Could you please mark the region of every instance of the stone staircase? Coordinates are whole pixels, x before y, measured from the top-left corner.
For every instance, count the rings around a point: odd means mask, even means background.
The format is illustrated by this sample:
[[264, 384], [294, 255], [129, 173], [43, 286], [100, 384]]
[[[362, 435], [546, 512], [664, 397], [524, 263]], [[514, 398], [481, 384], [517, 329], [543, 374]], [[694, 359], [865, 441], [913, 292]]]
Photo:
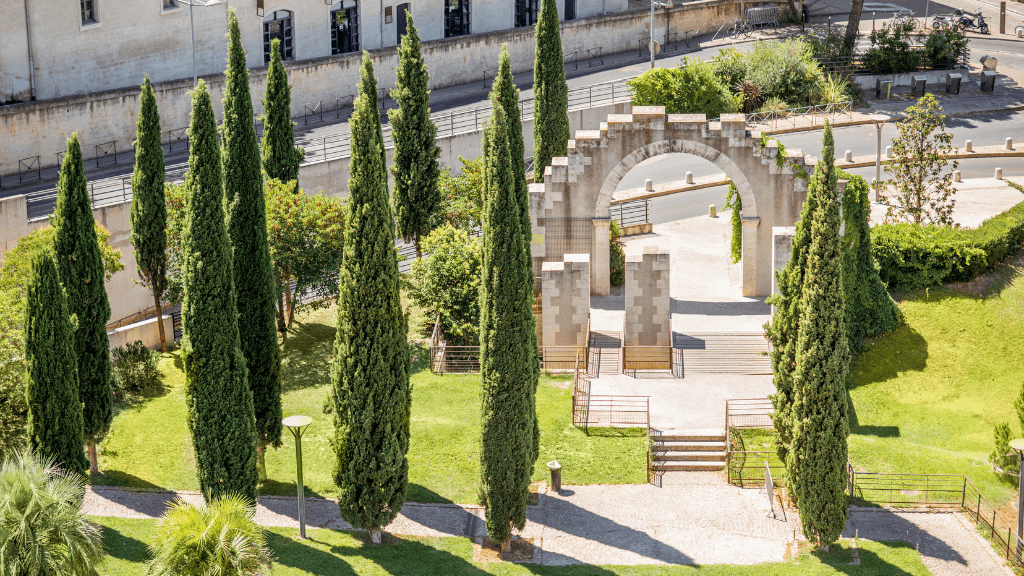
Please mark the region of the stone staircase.
[[770, 358], [765, 354], [769, 349], [768, 343], [762, 332], [707, 332], [709, 333], [674, 334], [674, 346], [677, 350], [677, 360], [681, 365], [681, 372], [685, 378], [686, 373], [728, 373], [754, 375], [773, 374]]
[[724, 469], [726, 461], [726, 437], [724, 431], [717, 429], [671, 429], [669, 430], [652, 430], [650, 438], [652, 447], [651, 468], [654, 473], [670, 471], [719, 471]]
[[589, 365], [591, 374], [595, 377], [599, 377], [603, 375], [614, 375], [620, 373], [621, 333], [609, 331], [591, 331], [589, 346]]

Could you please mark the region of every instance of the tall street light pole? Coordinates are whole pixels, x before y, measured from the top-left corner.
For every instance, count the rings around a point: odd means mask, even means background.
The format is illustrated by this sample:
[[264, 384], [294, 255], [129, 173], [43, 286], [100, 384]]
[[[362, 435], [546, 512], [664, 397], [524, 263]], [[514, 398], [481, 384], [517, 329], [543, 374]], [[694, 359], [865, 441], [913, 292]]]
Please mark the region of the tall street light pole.
[[296, 448], [297, 484], [299, 535], [300, 539], [305, 539], [304, 488], [302, 472], [302, 461], [301, 438], [306, 428], [313, 420], [307, 416], [296, 415], [285, 418], [282, 422], [284, 426], [288, 428], [295, 438]]
[[1009, 442], [1009, 447], [1014, 450], [1020, 460], [1018, 488], [1018, 505], [1016, 545], [1016, 551], [1018, 555], [1021, 553], [1024, 543], [1021, 539], [1021, 534], [1024, 529], [1024, 497], [1024, 439], [1016, 439]]
[[191, 35], [191, 42], [194, 82], [194, 88], [197, 87], [198, 82], [196, 52], [195, 47], [194, 22], [193, 9], [195, 6], [206, 7], [217, 5], [221, 3], [221, 0], [176, 0], [189, 6], [190, 29]]
[[882, 129], [883, 125], [890, 119], [887, 115], [871, 115], [870, 118], [874, 125], [877, 133], [876, 156], [875, 198], [875, 202], [880, 202], [881, 178], [881, 157]]

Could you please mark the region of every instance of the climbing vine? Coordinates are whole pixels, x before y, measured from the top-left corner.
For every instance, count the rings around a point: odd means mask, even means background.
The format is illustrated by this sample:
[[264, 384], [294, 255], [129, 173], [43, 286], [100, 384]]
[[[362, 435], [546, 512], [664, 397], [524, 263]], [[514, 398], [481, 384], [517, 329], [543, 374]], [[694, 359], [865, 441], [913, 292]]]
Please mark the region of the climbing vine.
[[742, 226], [741, 221], [742, 201], [734, 184], [730, 180], [725, 205], [725, 209], [732, 209], [731, 218], [732, 231], [731, 246], [731, 254], [733, 264], [739, 262], [741, 258], [742, 238]]

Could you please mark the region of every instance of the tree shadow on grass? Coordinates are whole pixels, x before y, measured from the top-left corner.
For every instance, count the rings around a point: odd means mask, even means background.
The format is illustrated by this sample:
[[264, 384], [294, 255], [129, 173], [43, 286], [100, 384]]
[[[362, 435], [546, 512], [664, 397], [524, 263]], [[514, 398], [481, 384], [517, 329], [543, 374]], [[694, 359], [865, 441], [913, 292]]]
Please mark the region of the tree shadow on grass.
[[[297, 493], [297, 486], [295, 481], [285, 482], [268, 478], [259, 485], [259, 495], [284, 496], [296, 497]], [[306, 497], [326, 498], [329, 496], [321, 493], [313, 489], [308, 485], [304, 483], [304, 493]]]
[[874, 383], [883, 382], [898, 377], [901, 372], [916, 371], [923, 371], [927, 365], [928, 355], [928, 343], [920, 333], [909, 325], [903, 325], [887, 335], [874, 341], [867, 351], [857, 356], [850, 371], [849, 389]]
[[[99, 474], [94, 474], [90, 473], [90, 483], [95, 486], [115, 486], [127, 488], [140, 491], [154, 491], [169, 490], [168, 488], [157, 485], [122, 470], [107, 468], [101, 470]], [[114, 450], [104, 449], [104, 457], [110, 459], [115, 459], [119, 454]]]
[[848, 417], [850, 434], [861, 435], [867, 435], [887, 438], [900, 436], [900, 430], [899, 426], [862, 425], [859, 421], [855, 404], [847, 389]]
[[[809, 553], [839, 573], [860, 576], [871, 574], [890, 576], [913, 576], [912, 573], [881, 558], [873, 551], [863, 548], [857, 548], [860, 565], [852, 565], [853, 555], [851, 548], [844, 546], [826, 553], [819, 550], [815, 550]], [[886, 542], [880, 544], [895, 548], [910, 548], [910, 544], [903, 542]]]
[[123, 534], [117, 530], [107, 526], [102, 527], [102, 546], [108, 556], [122, 560], [141, 563], [147, 562], [150, 558], [147, 544], [141, 541]]
[[427, 503], [433, 503], [450, 504], [455, 503], [450, 499], [445, 497], [422, 485], [415, 483], [408, 483], [406, 502]]
[[334, 327], [315, 322], [303, 323], [295, 320], [281, 348], [283, 369], [282, 392], [286, 392], [325, 385], [329, 383], [332, 347], [336, 331]]

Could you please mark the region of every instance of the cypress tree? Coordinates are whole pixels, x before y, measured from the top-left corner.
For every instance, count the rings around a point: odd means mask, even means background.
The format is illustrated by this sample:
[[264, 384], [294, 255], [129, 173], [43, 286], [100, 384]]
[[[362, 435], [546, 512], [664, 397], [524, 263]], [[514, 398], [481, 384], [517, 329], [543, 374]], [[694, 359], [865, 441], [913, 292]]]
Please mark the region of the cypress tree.
[[205, 82], [200, 81], [192, 96], [192, 115], [188, 131], [190, 146], [189, 169], [185, 179], [187, 212], [183, 242], [184, 255], [182, 317], [183, 331], [182, 348], [186, 379], [186, 399], [200, 487], [208, 502], [227, 493], [235, 493], [255, 502], [257, 481], [256, 455], [257, 441], [252, 393], [248, 387], [245, 361], [240, 345], [236, 297], [233, 280], [231, 249], [225, 221], [221, 161], [212, 104]]
[[51, 255], [44, 252], [32, 260], [32, 273], [28, 284], [24, 327], [27, 376], [28, 430], [29, 446], [32, 451], [53, 459], [63, 468], [84, 476], [89, 465], [83, 451], [83, 422], [82, 405], [79, 399], [77, 359], [74, 350], [74, 333], [65, 296], [59, 281], [57, 268]]
[[399, 53], [399, 65], [396, 75], [396, 88], [390, 93], [399, 106], [388, 114], [392, 125], [392, 137], [394, 144], [394, 163], [391, 169], [394, 176], [394, 210], [398, 234], [407, 242], [414, 242], [418, 258], [421, 257], [421, 239], [431, 232], [432, 220], [440, 208], [441, 198], [438, 183], [440, 172], [438, 161], [440, 150], [435, 141], [437, 128], [430, 118], [428, 81], [429, 74], [421, 52], [420, 39], [411, 14], [407, 14], [407, 32], [402, 38]]
[[238, 19], [232, 9], [229, 14], [229, 40], [224, 105], [223, 139], [224, 192], [227, 209], [227, 226], [233, 250], [232, 265], [237, 304], [239, 334], [246, 335], [241, 340], [241, 349], [245, 358], [256, 423], [259, 481], [266, 480], [265, 450], [268, 445], [277, 447], [281, 446], [282, 424], [280, 358], [275, 319], [275, 304], [276, 292], [268, 242], [264, 191], [255, 129], [251, 121], [253, 114], [244, 49], [241, 45]]
[[528, 489], [535, 457], [534, 445], [535, 415], [532, 398], [534, 393], [532, 354], [531, 324], [524, 321], [523, 310], [530, 303], [525, 297], [530, 271], [525, 264], [519, 205], [515, 197], [516, 185], [512, 172], [505, 109], [492, 95], [493, 113], [488, 125], [484, 147], [485, 160], [482, 268], [480, 294], [481, 317], [480, 324], [481, 391], [482, 409], [481, 489], [485, 502], [486, 526], [490, 536], [508, 551], [512, 527], [520, 530], [525, 526]]
[[291, 98], [290, 93], [291, 87], [288, 82], [287, 73], [282, 61], [280, 51], [280, 40], [276, 38], [271, 41], [271, 59], [269, 65], [264, 99], [262, 100], [264, 108], [261, 158], [263, 170], [269, 179], [276, 179], [282, 182], [296, 181], [295, 191], [299, 190], [297, 179], [299, 166], [304, 156], [304, 149], [295, 146], [294, 129], [290, 113]]
[[[499, 67], [492, 90], [492, 97], [501, 104], [504, 111], [511, 158], [510, 164], [514, 181], [514, 196], [519, 208], [520, 225], [524, 240], [523, 255], [528, 276], [526, 287], [526, 299], [525, 320], [531, 332], [531, 349], [537, 350], [538, 344], [534, 317], [532, 311], [532, 305], [534, 290], [534, 279], [532, 271], [532, 256], [530, 249], [532, 238], [532, 227], [529, 211], [529, 192], [525, 172], [524, 146], [519, 104], [519, 90], [514, 86], [507, 44], [503, 44], [499, 62]], [[535, 404], [536, 390], [539, 382], [540, 366], [538, 354], [531, 354], [533, 369], [530, 412], [535, 414]], [[540, 439], [539, 422], [534, 418], [534, 462], [539, 455]]]
[[74, 334], [74, 348], [77, 358], [79, 400], [83, 403], [83, 435], [88, 447], [91, 472], [98, 472], [96, 452], [96, 445], [106, 435], [113, 417], [112, 379], [109, 346], [106, 327], [111, 311], [105, 287], [105, 273], [85, 178], [80, 144], [75, 133], [68, 142], [59, 177], [57, 205], [53, 219], [55, 229], [54, 252], [62, 284], [66, 292], [69, 314], [77, 316], [77, 327]]
[[[131, 238], [139, 275], [143, 284], [149, 287], [153, 295], [157, 318], [162, 318], [161, 299], [167, 283], [166, 276], [166, 212], [164, 188], [165, 166], [160, 138], [161, 133], [159, 115], [151, 82], [147, 73], [140, 95], [140, 109], [135, 146], [135, 162], [132, 180], [133, 197], [131, 207]], [[166, 338], [164, 324], [161, 320], [158, 324], [161, 350], [165, 351]]]
[[556, 0], [542, 0], [541, 10], [536, 25], [536, 53], [534, 69], [534, 182], [543, 182], [545, 168], [551, 163], [551, 158], [565, 156], [570, 133], [568, 114], [568, 97], [560, 35], [560, 30]]
[[337, 459], [333, 478], [339, 489], [340, 516], [355, 526], [369, 529], [372, 542], [380, 544], [381, 530], [401, 511], [407, 490], [410, 405], [409, 362], [406, 318], [401, 307], [394, 224], [388, 197], [387, 176], [379, 112], [376, 103], [376, 81], [369, 53], [364, 51], [359, 89], [350, 123], [352, 149], [343, 261], [339, 275], [338, 319], [331, 375], [335, 430], [332, 443]]
[[846, 381], [850, 358], [846, 331], [842, 257], [840, 237], [840, 210], [835, 183], [834, 156], [830, 156], [833, 145], [831, 127], [826, 123], [822, 159], [810, 184], [819, 200], [812, 215], [807, 262], [801, 294], [792, 412], [793, 438], [786, 469], [795, 470], [799, 481], [796, 487], [803, 532], [807, 538], [825, 549], [838, 538], [846, 523], [846, 499], [845, 495], [848, 427]]

